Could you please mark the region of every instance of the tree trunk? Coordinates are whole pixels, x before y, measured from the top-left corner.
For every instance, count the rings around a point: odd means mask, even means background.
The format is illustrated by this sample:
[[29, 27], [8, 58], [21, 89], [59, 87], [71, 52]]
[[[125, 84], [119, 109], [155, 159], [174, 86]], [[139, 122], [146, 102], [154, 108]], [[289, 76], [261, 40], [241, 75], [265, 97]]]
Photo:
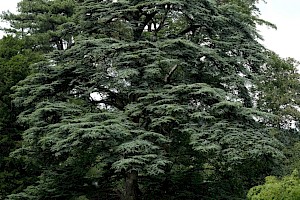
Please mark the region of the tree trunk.
[[138, 200], [138, 181], [138, 173], [137, 171], [133, 171], [126, 174], [125, 185], [125, 189], [124, 200]]

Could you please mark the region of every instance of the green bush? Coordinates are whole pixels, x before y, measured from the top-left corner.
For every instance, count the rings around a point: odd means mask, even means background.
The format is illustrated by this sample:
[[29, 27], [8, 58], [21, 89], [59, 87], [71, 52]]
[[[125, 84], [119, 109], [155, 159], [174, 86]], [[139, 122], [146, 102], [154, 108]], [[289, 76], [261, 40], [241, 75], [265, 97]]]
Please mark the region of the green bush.
[[292, 174], [290, 176], [286, 176], [281, 179], [271, 176], [266, 177], [266, 181], [264, 185], [262, 185], [256, 186], [250, 189], [247, 196], [249, 200], [296, 200], [300, 199], [300, 180], [298, 170], [294, 170]]

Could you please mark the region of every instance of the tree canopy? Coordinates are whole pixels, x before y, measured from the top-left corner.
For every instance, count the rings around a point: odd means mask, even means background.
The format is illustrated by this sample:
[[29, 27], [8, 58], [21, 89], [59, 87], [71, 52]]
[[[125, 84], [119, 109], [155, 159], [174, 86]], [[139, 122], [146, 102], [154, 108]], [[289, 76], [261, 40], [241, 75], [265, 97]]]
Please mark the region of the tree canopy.
[[[34, 169], [33, 178], [19, 190], [10, 192], [8, 200], [101, 199], [143, 200], [150, 199], [245, 199], [249, 188], [262, 183], [266, 176], [274, 174], [284, 160], [284, 142], [275, 134], [285, 129], [276, 118], [290, 115], [276, 109], [291, 104], [284, 100], [275, 106], [267, 104], [278, 83], [283, 91], [286, 86], [279, 77], [282, 70], [290, 70], [292, 89], [297, 89], [297, 76], [294, 70], [294, 60], [283, 61], [263, 47], [258, 41], [260, 37], [256, 28], [257, 23], [271, 24], [260, 19], [254, 1], [240, 0], [159, 0], [104, 0], [56, 1], [24, 0], [19, 3], [19, 14], [4, 13], [3, 18], [11, 22], [12, 30], [6, 30], [17, 34], [26, 45], [31, 45], [31, 51], [43, 51], [45, 59], [31, 65], [31, 71], [11, 85], [13, 104], [19, 111], [17, 125], [23, 128], [21, 145], [11, 149], [10, 157], [26, 161]], [[271, 75], [273, 77], [264, 81], [265, 88], [256, 82]], [[274, 62], [279, 70], [274, 70]], [[297, 120], [295, 113], [293, 120]]]

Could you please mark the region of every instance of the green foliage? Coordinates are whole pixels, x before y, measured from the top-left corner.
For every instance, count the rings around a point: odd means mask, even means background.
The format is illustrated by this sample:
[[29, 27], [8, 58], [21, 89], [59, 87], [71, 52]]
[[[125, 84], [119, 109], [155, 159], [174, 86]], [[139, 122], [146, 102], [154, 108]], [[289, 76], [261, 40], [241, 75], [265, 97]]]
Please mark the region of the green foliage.
[[76, 31], [76, 21], [74, 16], [76, 1], [74, 0], [23, 0], [18, 3], [18, 13], [12, 13], [8, 11], [3, 13], [1, 17], [4, 20], [10, 23], [11, 28], [4, 28], [5, 31], [9, 33], [13, 33], [23, 38], [25, 42], [34, 49], [39, 50], [46, 52], [52, 51], [53, 47], [61, 50], [67, 47], [70, 47], [73, 43], [73, 37]]
[[300, 182], [299, 175], [297, 170], [294, 170], [294, 171], [291, 175], [283, 177], [282, 179], [279, 179], [273, 176], [266, 177], [266, 181], [264, 185], [256, 186], [250, 189], [247, 196], [249, 200], [295, 200], [300, 198]]
[[298, 154], [299, 148], [298, 149], [299, 137], [299, 98], [299, 86], [300, 84], [299, 79], [300, 77], [297, 68], [299, 64], [297, 61], [291, 58], [283, 59], [273, 52], [267, 52], [268, 59], [265, 65], [261, 68], [262, 72], [261, 76], [258, 77], [257, 92], [258, 96], [257, 105], [261, 110], [275, 114], [276, 116], [271, 122], [270, 126], [278, 128], [273, 130], [273, 135], [282, 142], [285, 146], [284, 152], [287, 158], [285, 165], [285, 170], [281, 171], [280, 175], [290, 174], [292, 170], [298, 168], [298, 164], [299, 158]]
[[24, 41], [15, 37], [7, 36], [0, 40], [0, 144], [1, 148], [0, 157], [0, 199], [4, 198], [5, 195], [14, 191], [16, 192], [22, 190], [24, 186], [31, 179], [28, 174], [32, 173], [31, 169], [25, 170], [28, 166], [22, 160], [18, 160], [9, 157], [9, 153], [19, 146], [20, 148], [21, 132], [24, 128], [17, 124], [16, 121], [17, 115], [21, 112], [12, 104], [11, 93], [12, 95], [11, 87], [17, 84], [21, 80], [25, 78], [30, 72], [30, 65], [42, 59], [41, 54], [33, 52], [27, 48]]
[[[63, 51], [55, 51], [47, 55], [47, 60], [34, 65], [34, 72], [14, 88], [14, 104], [24, 110], [19, 116], [19, 123], [27, 127], [22, 136], [22, 146], [12, 153], [12, 156], [21, 157], [36, 164], [39, 169], [36, 183], [29, 186], [21, 192], [9, 195], [8, 199], [71, 199], [80, 197], [91, 199], [122, 199], [126, 200], [147, 199], [195, 199], [208, 198], [223, 199], [244, 198], [248, 189], [262, 180], [263, 176], [271, 173], [273, 169], [283, 157], [281, 144], [271, 134], [273, 129], [269, 126], [274, 116], [252, 108], [253, 100], [246, 86], [251, 83], [265, 61], [264, 49], [257, 41], [258, 36], [252, 16], [239, 11], [240, 6], [231, 3], [219, 5], [212, 1], [205, 0], [127, 1], [102, 1], [86, 0], [78, 2], [75, 15], [80, 17], [78, 30], [79, 36], [75, 37], [75, 45]], [[50, 12], [47, 7], [37, 3], [33, 14], [38, 14], [39, 6], [43, 14]], [[34, 29], [44, 33], [49, 30], [38, 27]], [[56, 1], [46, 1], [51, 5]]]
[[295, 60], [291, 58], [285, 59], [280, 58], [278, 55], [272, 52], [268, 52], [268, 62], [262, 67], [263, 73], [259, 80], [258, 87], [259, 92], [260, 90], [258, 101], [258, 107], [262, 110], [270, 112], [278, 116], [275, 122], [274, 120], [275, 125], [283, 129], [289, 129], [298, 128], [298, 123], [300, 115], [299, 108], [299, 89], [300, 84], [299, 80], [300, 76], [297, 70], [297, 66], [299, 63]]

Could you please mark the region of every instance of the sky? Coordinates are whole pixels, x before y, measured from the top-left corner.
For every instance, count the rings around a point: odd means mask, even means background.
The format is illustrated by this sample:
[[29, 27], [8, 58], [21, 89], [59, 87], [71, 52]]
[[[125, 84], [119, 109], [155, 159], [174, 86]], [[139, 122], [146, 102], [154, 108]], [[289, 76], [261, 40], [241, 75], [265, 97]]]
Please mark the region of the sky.
[[300, 20], [300, 11], [299, 13], [300, 5], [300, 0], [267, 0], [267, 3], [260, 3], [258, 6], [261, 12], [261, 18], [265, 20], [269, 21], [273, 23], [277, 26], [277, 30], [272, 29], [265, 27], [259, 27], [260, 32], [264, 39], [263, 44], [269, 49], [273, 50], [282, 57], [291, 57], [296, 59], [300, 61], [300, 28], [299, 24]]
[[8, 10], [12, 10], [12, 11], [16, 10], [17, 3], [21, 0], [0, 0], [1, 4], [0, 2], [0, 10], [3, 11]]
[[[267, 48], [274, 51], [282, 57], [291, 57], [296, 59], [300, 61], [300, 28], [299, 24], [300, 20], [300, 0], [265, 0], [267, 3], [260, 2], [258, 6], [261, 12], [261, 18], [262, 18], [273, 23], [277, 26], [277, 30], [272, 29], [264, 26], [259, 28], [260, 33], [264, 39], [262, 42]], [[0, 12], [9, 10], [13, 12], [16, 11], [17, 2], [21, 0], [0, 0]], [[0, 37], [2, 37], [4, 33], [0, 33]], [[0, 26], [3, 26], [3, 23], [0, 23]]]
[[[6, 11], [8, 10], [12, 12], [15, 12], [17, 7], [17, 3], [21, 0], [0, 0], [0, 13], [4, 12], [2, 11]], [[5, 23], [1, 22], [0, 21], [0, 25], [1, 27], [5, 26]], [[0, 38], [2, 38], [4, 33], [2, 32], [0, 32]]]

